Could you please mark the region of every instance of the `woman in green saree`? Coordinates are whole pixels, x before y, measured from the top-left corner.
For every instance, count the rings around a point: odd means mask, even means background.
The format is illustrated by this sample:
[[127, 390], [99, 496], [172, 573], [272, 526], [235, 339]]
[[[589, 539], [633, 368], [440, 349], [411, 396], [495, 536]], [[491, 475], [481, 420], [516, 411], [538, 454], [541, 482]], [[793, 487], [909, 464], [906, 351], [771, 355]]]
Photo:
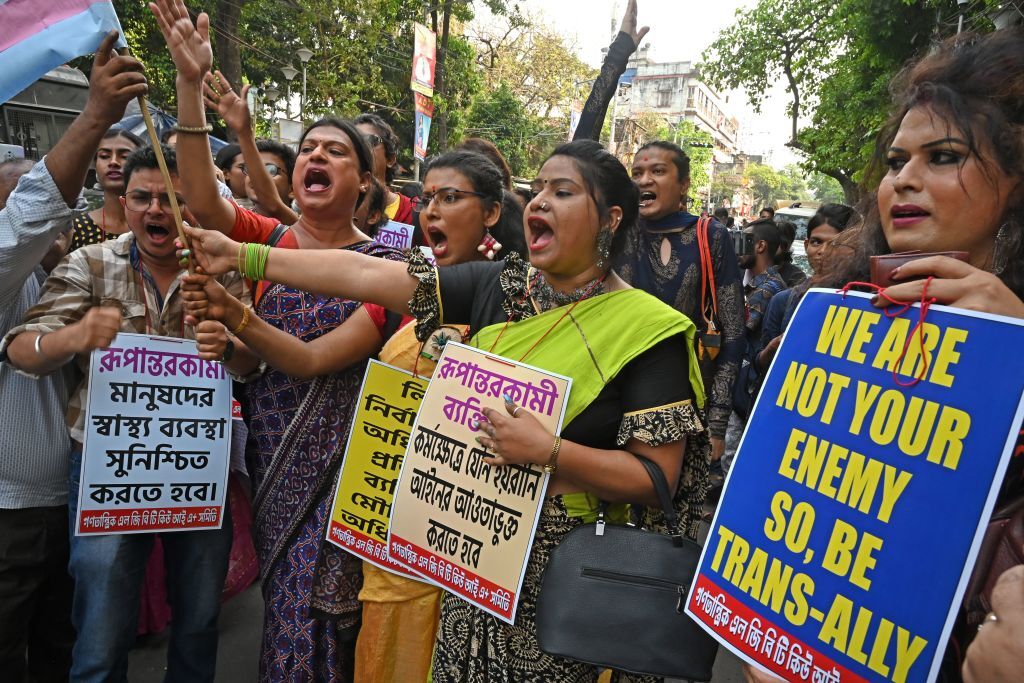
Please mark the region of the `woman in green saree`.
[[[636, 223], [639, 195], [622, 164], [594, 141], [579, 141], [560, 146], [544, 164], [533, 186], [535, 197], [526, 207], [524, 224], [530, 262], [511, 256], [501, 263], [477, 262], [436, 269], [414, 252], [407, 266], [343, 251], [319, 253], [274, 249], [263, 260], [266, 273], [246, 273], [311, 291], [375, 303], [417, 317], [417, 337], [425, 339], [442, 324], [469, 323], [475, 347], [573, 378], [561, 439], [545, 430], [528, 409], [510, 402], [486, 409], [481, 444], [494, 454], [491, 465], [533, 463], [553, 470], [531, 553], [515, 625], [509, 625], [448, 594], [444, 600], [433, 665], [433, 681], [597, 681], [596, 667], [546, 654], [538, 648], [534, 618], [541, 578], [552, 549], [573, 527], [596, 518], [598, 502], [641, 504], [651, 528], [695, 537], [706, 489], [710, 444], [698, 412], [705, 398], [693, 352], [694, 324], [683, 315], [644, 292], [632, 289], [609, 268], [612, 258]], [[244, 248], [217, 232], [189, 231], [198, 263], [210, 273], [261, 268], [261, 259], [245, 259]], [[650, 479], [634, 453], [656, 461], [674, 487], [679, 529], [666, 529]]]

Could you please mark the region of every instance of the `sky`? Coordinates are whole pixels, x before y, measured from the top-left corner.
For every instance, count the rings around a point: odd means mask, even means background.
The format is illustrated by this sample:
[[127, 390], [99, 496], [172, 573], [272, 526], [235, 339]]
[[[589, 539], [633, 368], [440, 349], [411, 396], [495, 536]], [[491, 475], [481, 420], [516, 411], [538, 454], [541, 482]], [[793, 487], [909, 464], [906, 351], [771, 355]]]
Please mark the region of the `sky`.
[[[643, 41], [651, 44], [650, 57], [659, 62], [698, 60], [704, 49], [712, 43], [720, 30], [730, 24], [738, 9], [755, 5], [757, 0], [639, 0], [638, 26], [648, 25], [652, 29]], [[593, 67], [599, 68], [602, 60], [601, 49], [610, 43], [613, 31], [617, 31], [626, 4], [625, 0], [518, 0], [522, 11], [532, 17], [542, 16], [575, 46], [578, 56]], [[790, 125], [785, 109], [788, 98], [781, 82], [763, 103], [761, 115], [753, 114], [742, 91], [728, 93], [727, 112], [740, 119], [741, 125], [750, 135], [750, 149], [742, 150], [751, 153], [769, 153], [771, 165], [779, 167], [798, 161], [798, 156], [784, 146]]]

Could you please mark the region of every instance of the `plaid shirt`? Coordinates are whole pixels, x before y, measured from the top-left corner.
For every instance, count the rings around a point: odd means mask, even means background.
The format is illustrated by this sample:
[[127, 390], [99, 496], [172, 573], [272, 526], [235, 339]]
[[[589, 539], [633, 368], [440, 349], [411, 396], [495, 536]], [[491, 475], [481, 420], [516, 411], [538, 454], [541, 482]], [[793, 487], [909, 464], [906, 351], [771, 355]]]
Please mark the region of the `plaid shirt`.
[[773, 296], [787, 287], [776, 266], [772, 266], [752, 279], [746, 301], [746, 325], [748, 333], [756, 335], [760, 330], [762, 321], [770, 301]]
[[[86, 246], [72, 253], [57, 266], [46, 281], [38, 302], [26, 313], [24, 322], [7, 333], [0, 347], [5, 349], [16, 335], [29, 331], [48, 333], [79, 321], [90, 308], [100, 305], [119, 305], [122, 313], [121, 331], [189, 339], [194, 339], [194, 330], [184, 325], [182, 302], [177, 277], [162, 299], [152, 278], [138, 257], [133, 233], [129, 232], [114, 240]], [[79, 371], [79, 381], [68, 403], [66, 422], [72, 439], [81, 444], [84, 436], [85, 408], [87, 404], [89, 353], [77, 355], [74, 361]], [[252, 302], [242, 280], [237, 272], [217, 278], [231, 294], [248, 305]]]

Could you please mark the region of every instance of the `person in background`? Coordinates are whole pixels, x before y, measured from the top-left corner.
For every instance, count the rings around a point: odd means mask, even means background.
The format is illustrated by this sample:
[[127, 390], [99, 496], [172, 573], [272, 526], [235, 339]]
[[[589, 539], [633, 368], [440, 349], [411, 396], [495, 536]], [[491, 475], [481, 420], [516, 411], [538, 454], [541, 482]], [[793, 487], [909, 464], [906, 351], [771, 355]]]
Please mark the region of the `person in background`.
[[72, 222], [74, 232], [69, 248], [70, 253], [83, 246], [114, 238], [129, 231], [121, 199], [125, 189], [123, 167], [128, 156], [143, 145], [142, 140], [128, 130], [115, 126], [108, 130], [101, 141], [94, 156], [94, 164], [98, 183], [103, 192], [103, 203], [101, 207], [87, 213], [83, 212], [76, 215]]
[[[6, 404], [0, 420], [0, 584], [0, 669], [7, 680], [48, 683], [68, 680], [75, 632], [70, 619], [73, 585], [69, 570], [68, 458], [72, 446], [63, 420], [71, 377], [58, 372], [36, 380], [16, 372], [7, 359], [6, 349], [0, 347], [0, 392]], [[110, 126], [121, 119], [128, 102], [148, 92], [142, 66], [136, 59], [111, 52], [118, 35], [113, 31], [100, 41], [90, 73], [89, 97], [82, 112], [43, 160], [27, 168], [24, 159], [0, 164], [0, 333], [7, 334], [38, 299], [44, 277], [37, 267], [59, 235], [68, 228], [93, 155]]]
[[[702, 305], [702, 258], [697, 239], [698, 217], [679, 208], [685, 201], [690, 186], [689, 159], [682, 149], [670, 142], [657, 141], [644, 144], [633, 159], [632, 176], [640, 191], [640, 229], [630, 235], [616, 261], [617, 271], [625, 281], [654, 295], [694, 321], [702, 334], [709, 328]], [[717, 460], [724, 451], [727, 425], [732, 408], [732, 391], [744, 352], [744, 311], [740, 270], [728, 231], [713, 219], [708, 226], [708, 258], [715, 282], [717, 309], [712, 322], [721, 334], [718, 355], [700, 360], [701, 372], [708, 392], [707, 413], [713, 447], [712, 460]]]
[[242, 169], [245, 163], [240, 146], [234, 142], [220, 149], [214, 159], [214, 164], [223, 174], [225, 183], [230, 190], [232, 200], [241, 207], [251, 210], [252, 204], [247, 195], [245, 187], [246, 176]]
[[498, 169], [501, 173], [505, 190], [512, 191], [514, 187], [512, 181], [512, 174], [511, 169], [507, 161], [498, 148], [491, 142], [482, 138], [476, 137], [470, 137], [461, 141], [457, 148], [479, 153], [488, 158]]
[[719, 207], [714, 210], [713, 215], [716, 221], [718, 221], [722, 226], [730, 227], [730, 218], [728, 209], [723, 207]]
[[789, 221], [775, 221], [780, 237], [780, 243], [775, 262], [780, 276], [788, 287], [793, 287], [807, 279], [807, 274], [793, 263], [792, 245], [796, 237], [797, 228], [795, 224]]
[[775, 211], [772, 207], [766, 206], [761, 209], [759, 215], [758, 220], [774, 220], [775, 215]]
[[368, 184], [366, 193], [355, 212], [353, 217], [355, 227], [371, 238], [375, 236], [379, 230], [389, 222], [384, 211], [386, 194], [385, 189], [375, 178], [371, 178]]
[[415, 181], [410, 181], [401, 186], [399, 193], [411, 199], [415, 199], [422, 195], [423, 191], [423, 183]]
[[389, 220], [412, 225], [414, 221], [413, 214], [413, 203], [411, 199], [390, 189], [398, 170], [397, 152], [399, 141], [392, 128], [385, 120], [376, 114], [364, 113], [354, 119], [354, 123], [373, 151], [374, 161], [373, 175], [386, 188], [385, 212]]
[[161, 144], [162, 144], [174, 149], [177, 141], [177, 131], [172, 127], [164, 130], [160, 137]]
[[[292, 207], [292, 176], [295, 164], [295, 153], [290, 147], [275, 141], [255, 139], [247, 96], [250, 86], [246, 84], [238, 94], [221, 72], [217, 70], [216, 77], [211, 73], [207, 73], [204, 82], [204, 103], [218, 113], [237, 138], [242, 161], [238, 164], [238, 157], [232, 160], [232, 182], [238, 182], [233, 175], [236, 171], [241, 172], [244, 194], [249, 204], [242, 206], [262, 215], [275, 218], [284, 225], [294, 224], [298, 218]], [[233, 193], [237, 196], [234, 185], [229, 183]]]

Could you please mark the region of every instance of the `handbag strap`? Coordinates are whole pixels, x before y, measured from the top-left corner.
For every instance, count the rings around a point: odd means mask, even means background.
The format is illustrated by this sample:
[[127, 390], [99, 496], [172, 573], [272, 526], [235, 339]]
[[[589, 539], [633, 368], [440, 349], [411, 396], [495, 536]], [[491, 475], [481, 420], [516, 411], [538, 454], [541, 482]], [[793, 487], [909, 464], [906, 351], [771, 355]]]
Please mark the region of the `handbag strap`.
[[710, 221], [710, 217], [703, 217], [697, 220], [696, 232], [701, 268], [701, 313], [709, 328], [714, 327], [714, 320], [718, 313], [717, 306], [717, 295], [713, 264], [711, 257], [708, 233], [708, 228]]
[[669, 492], [668, 484], [661, 467], [649, 459], [641, 455], [633, 454], [641, 463], [645, 468], [653, 484], [664, 514], [670, 529], [674, 532], [677, 526], [677, 516], [672, 503], [672, 498]]

